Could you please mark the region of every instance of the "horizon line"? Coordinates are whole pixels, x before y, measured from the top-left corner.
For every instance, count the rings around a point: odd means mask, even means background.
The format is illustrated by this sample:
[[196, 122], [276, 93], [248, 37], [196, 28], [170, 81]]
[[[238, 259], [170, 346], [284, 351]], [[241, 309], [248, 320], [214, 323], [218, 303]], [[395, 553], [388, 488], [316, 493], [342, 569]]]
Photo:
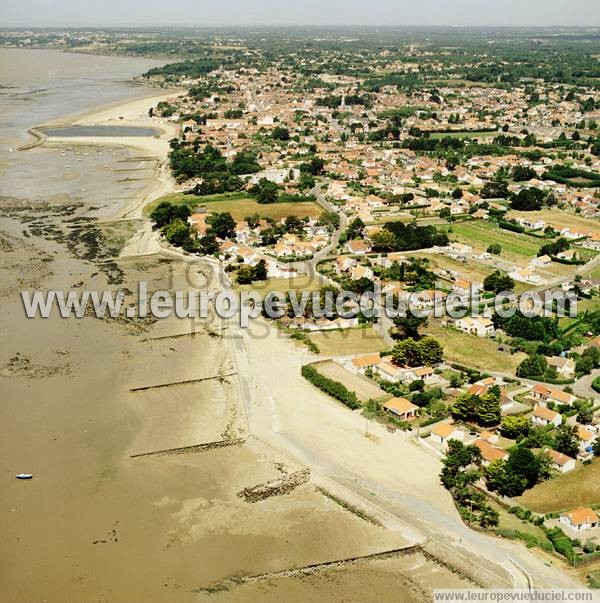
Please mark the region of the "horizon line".
[[555, 24], [551, 25], [515, 24], [494, 25], [490, 24], [465, 24], [461, 25], [451, 24], [442, 25], [436, 24], [372, 24], [345, 23], [335, 24], [313, 24], [309, 23], [297, 24], [278, 24], [261, 23], [251, 24], [217, 23], [204, 25], [200, 24], [194, 25], [178, 23], [166, 23], [147, 23], [111, 24], [107, 23], [94, 25], [87, 23], [64, 25], [54, 23], [32, 25], [15, 23], [0, 27], [0, 31], [11, 29], [75, 29], [84, 28], [101, 29], [105, 28], [118, 29], [165, 27], [187, 29], [216, 29], [239, 28], [245, 29], [260, 28], [291, 29], [306, 28], [326, 29], [333, 28], [364, 29], [385, 29], [404, 28], [427, 29], [493, 29], [498, 30], [519, 28], [536, 30], [551, 29], [578, 29], [587, 30], [600, 29], [600, 25], [565, 25]]

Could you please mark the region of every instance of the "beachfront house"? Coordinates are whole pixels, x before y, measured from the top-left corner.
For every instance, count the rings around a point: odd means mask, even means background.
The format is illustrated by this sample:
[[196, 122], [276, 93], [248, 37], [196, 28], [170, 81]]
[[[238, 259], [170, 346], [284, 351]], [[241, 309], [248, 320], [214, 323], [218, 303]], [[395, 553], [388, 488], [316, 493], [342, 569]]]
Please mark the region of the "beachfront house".
[[404, 398], [394, 397], [382, 405], [382, 408], [387, 412], [395, 417], [396, 419], [404, 421], [410, 421], [416, 419], [419, 408]]
[[455, 426], [447, 423], [441, 423], [432, 428], [430, 437], [431, 441], [439, 446], [444, 450], [446, 450], [448, 446], [448, 442], [451, 440], [463, 441], [466, 433], [459, 429]]
[[589, 507], [581, 507], [560, 515], [560, 522], [572, 530], [578, 532], [598, 528], [600, 525], [600, 519], [596, 513]]

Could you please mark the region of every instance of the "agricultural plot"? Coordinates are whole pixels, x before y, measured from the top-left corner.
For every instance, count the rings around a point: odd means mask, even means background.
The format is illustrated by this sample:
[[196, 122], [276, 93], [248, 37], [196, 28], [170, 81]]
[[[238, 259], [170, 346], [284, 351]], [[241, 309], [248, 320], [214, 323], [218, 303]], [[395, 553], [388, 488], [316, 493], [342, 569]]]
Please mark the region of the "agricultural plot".
[[455, 363], [479, 369], [483, 371], [488, 370], [492, 367], [495, 371], [514, 374], [518, 365], [526, 356], [522, 353], [511, 354], [506, 352], [501, 352], [498, 348], [498, 344], [492, 339], [478, 337], [443, 327], [432, 320], [426, 330], [427, 334], [431, 335], [440, 341], [444, 349], [444, 357], [447, 362]]
[[391, 397], [376, 385], [367, 379], [346, 369], [338, 363], [330, 360], [317, 363], [313, 365], [320, 374], [342, 384], [351, 391], [355, 392], [361, 402], [366, 402], [370, 399], [374, 399], [378, 400]]
[[537, 485], [518, 499], [520, 504], [534, 511], [542, 513], [558, 512], [581, 506], [591, 506], [597, 504], [600, 499], [600, 460], [596, 459], [592, 465], [586, 466], [581, 465], [573, 471]]
[[544, 244], [544, 241], [529, 235], [511, 232], [482, 221], [455, 223], [451, 226], [452, 231], [449, 235], [451, 239], [471, 246], [478, 251], [483, 252], [493, 243], [499, 243], [502, 249], [501, 258], [508, 258], [521, 262], [526, 258], [531, 258], [536, 256], [540, 246]]
[[314, 202], [286, 202], [267, 204], [260, 204], [255, 200], [239, 193], [203, 196], [190, 195], [182, 193], [172, 193], [156, 200], [146, 207], [145, 211], [149, 214], [158, 203], [165, 201], [175, 204], [182, 204], [187, 205], [194, 211], [199, 207], [204, 207], [211, 212], [230, 212], [235, 220], [240, 221], [251, 215], [257, 214], [262, 218], [271, 218], [278, 220], [291, 216], [316, 218], [323, 212], [322, 208]]
[[318, 347], [322, 355], [330, 356], [356, 354], [364, 354], [376, 352], [380, 352], [386, 349], [386, 344], [378, 333], [373, 328], [358, 328], [354, 329], [350, 329], [322, 332], [310, 334], [309, 337]]

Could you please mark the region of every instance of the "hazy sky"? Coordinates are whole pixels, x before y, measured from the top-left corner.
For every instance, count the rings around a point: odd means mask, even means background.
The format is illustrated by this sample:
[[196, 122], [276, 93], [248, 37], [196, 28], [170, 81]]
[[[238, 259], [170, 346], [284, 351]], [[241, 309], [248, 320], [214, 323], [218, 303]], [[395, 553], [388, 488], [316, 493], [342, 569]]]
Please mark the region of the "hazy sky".
[[571, 25], [600, 26], [600, 0], [296, 0], [292, 2], [288, 0], [0, 0], [0, 27], [13, 26], [145, 25], [174, 24], [195, 26], [212, 25], [345, 25], [498, 25]]

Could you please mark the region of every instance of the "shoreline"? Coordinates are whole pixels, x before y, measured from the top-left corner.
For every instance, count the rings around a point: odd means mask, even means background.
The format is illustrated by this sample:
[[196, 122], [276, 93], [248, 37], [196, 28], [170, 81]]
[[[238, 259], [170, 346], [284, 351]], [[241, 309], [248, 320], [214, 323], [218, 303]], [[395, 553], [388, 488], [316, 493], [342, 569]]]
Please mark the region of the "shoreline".
[[[150, 118], [147, 113], [148, 108], [167, 98], [184, 93], [183, 89], [169, 89], [157, 94], [155, 90], [148, 90], [146, 94], [98, 106], [81, 113], [67, 115], [49, 122], [31, 127], [27, 131], [37, 139], [18, 148], [22, 152], [44, 145], [53, 146], [60, 145], [114, 147], [140, 151], [149, 157], [155, 158], [157, 162], [154, 175], [149, 179], [149, 183], [131, 203], [119, 209], [111, 221], [126, 219], [138, 219], [142, 217], [143, 207], [155, 197], [159, 197], [172, 191], [174, 187], [167, 161], [170, 148], [168, 141], [177, 135], [177, 125], [154, 118]], [[160, 130], [160, 135], [151, 137], [102, 137], [98, 136], [80, 137], [49, 137], [38, 128], [43, 127], [78, 125], [109, 125], [146, 126], [150, 124]]]

